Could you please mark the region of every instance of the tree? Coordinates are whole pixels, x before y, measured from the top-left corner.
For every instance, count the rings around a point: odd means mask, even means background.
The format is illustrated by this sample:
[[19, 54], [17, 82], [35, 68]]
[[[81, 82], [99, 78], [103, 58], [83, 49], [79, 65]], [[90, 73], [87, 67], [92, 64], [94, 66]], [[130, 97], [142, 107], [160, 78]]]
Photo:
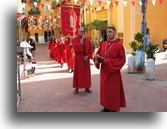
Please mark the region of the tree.
[[[104, 41], [104, 34], [106, 34], [101, 32], [107, 31], [106, 30], [108, 26], [107, 27], [107, 22], [105, 21], [98, 20], [94, 20], [94, 21], [89, 24], [91, 25], [89, 25], [91, 29], [94, 29], [99, 31], [99, 37], [103, 36], [102, 37], [100, 40], [100, 43]], [[102, 36], [102, 34], [103, 34], [103, 35]]]

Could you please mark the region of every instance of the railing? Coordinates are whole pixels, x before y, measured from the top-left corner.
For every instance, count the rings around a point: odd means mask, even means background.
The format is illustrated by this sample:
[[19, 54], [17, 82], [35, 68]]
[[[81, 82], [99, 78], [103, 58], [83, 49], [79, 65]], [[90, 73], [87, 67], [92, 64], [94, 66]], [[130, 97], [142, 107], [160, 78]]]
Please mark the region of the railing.
[[[30, 3], [37, 2], [37, 3], [41, 3], [41, 0], [30, 0]], [[22, 3], [26, 3], [26, 0], [22, 0]]]
[[34, 11], [36, 12], [32, 11], [29, 11], [28, 14], [31, 15], [40, 15], [41, 11]]
[[17, 61], [17, 108], [19, 104], [19, 103], [22, 98], [21, 97], [21, 90], [20, 77], [20, 64], [18, 60]]

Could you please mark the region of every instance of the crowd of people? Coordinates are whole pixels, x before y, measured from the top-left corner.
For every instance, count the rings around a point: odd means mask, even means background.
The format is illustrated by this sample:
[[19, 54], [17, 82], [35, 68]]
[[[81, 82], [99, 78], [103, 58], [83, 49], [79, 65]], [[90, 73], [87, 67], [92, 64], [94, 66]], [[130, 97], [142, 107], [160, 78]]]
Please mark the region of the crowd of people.
[[69, 37], [65, 39], [62, 37], [55, 39], [53, 36], [51, 39], [48, 47], [50, 50], [50, 58], [55, 60], [56, 61], [60, 64], [60, 67], [63, 67], [63, 65], [66, 61], [69, 70], [74, 71], [73, 78], [73, 87], [74, 89], [73, 94], [75, 95], [79, 94], [79, 89], [84, 88], [86, 93], [92, 93], [91, 86], [91, 76], [90, 59], [93, 59], [95, 63], [95, 67], [100, 70], [100, 103], [104, 108], [100, 111], [103, 112], [119, 112], [121, 107], [125, 107], [126, 103], [123, 85], [120, 71], [123, 66], [125, 63], [125, 51], [123, 46], [119, 39], [115, 38], [116, 34], [116, 29], [113, 27], [108, 27], [106, 31], [107, 39], [107, 40], [102, 42], [98, 48], [98, 52], [94, 52], [95, 48], [93, 44], [91, 39], [86, 37], [84, 28], [80, 28], [78, 31], [78, 36], [73, 38], [69, 38]]
[[[48, 46], [49, 51], [50, 49], [50, 59], [53, 60], [57, 61], [55, 62], [60, 64], [60, 68], [63, 68], [65, 62], [66, 64], [67, 62], [67, 65], [69, 73], [72, 73], [74, 70], [74, 65], [75, 53], [74, 49], [73, 44], [75, 38], [69, 38], [71, 37], [64, 38], [66, 37], [60, 37], [56, 39], [54, 36], [52, 36], [49, 41]], [[92, 48], [94, 51], [95, 49], [96, 47], [97, 49], [97, 44], [96, 44], [92, 41], [91, 40]], [[91, 59], [93, 59], [92, 57]]]
[[[50, 38], [48, 45], [48, 49], [50, 50], [50, 59], [55, 60], [55, 62], [60, 64], [60, 68], [64, 67], [64, 63], [67, 63], [67, 66], [70, 74], [73, 72], [73, 87], [74, 89], [73, 94], [75, 95], [79, 94], [79, 89], [84, 88], [86, 93], [92, 93], [91, 86], [91, 75], [90, 58], [95, 62], [95, 67], [100, 70], [100, 103], [104, 108], [100, 112], [116, 112], [120, 111], [120, 108], [126, 106], [126, 102], [125, 97], [123, 85], [120, 71], [125, 63], [125, 51], [123, 46], [119, 39], [115, 38], [116, 33], [116, 29], [113, 27], [108, 27], [106, 31], [107, 40], [103, 42], [98, 46], [98, 50], [95, 52], [96, 47], [97, 47], [95, 43], [89, 38], [85, 36], [85, 29], [81, 27], [78, 31], [78, 36], [72, 38], [68, 37], [67, 38], [61, 37], [56, 39], [54, 36]], [[30, 39], [29, 41], [23, 40], [18, 46], [26, 48], [26, 54], [30, 56], [31, 60], [34, 60], [35, 54], [35, 49], [36, 49], [34, 40]]]

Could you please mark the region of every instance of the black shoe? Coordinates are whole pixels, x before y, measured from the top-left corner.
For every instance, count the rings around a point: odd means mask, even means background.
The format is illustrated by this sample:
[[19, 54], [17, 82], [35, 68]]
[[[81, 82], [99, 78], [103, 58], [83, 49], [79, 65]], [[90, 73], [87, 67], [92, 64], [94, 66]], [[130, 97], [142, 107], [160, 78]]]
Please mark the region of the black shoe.
[[108, 112], [116, 112], [118, 111], [111, 110]]
[[74, 70], [73, 67], [72, 69], [71, 67], [71, 74]]
[[63, 68], [64, 65], [62, 64], [60, 64], [60, 68]]
[[79, 92], [77, 88], [73, 91], [74, 96], [75, 94], [76, 96]]
[[106, 108], [104, 108], [99, 112], [110, 112], [110, 110]]
[[73, 71], [73, 69], [71, 68], [69, 68], [69, 73], [72, 73]]
[[85, 91], [89, 93], [92, 93], [92, 90], [88, 89], [90, 88], [85, 88]]

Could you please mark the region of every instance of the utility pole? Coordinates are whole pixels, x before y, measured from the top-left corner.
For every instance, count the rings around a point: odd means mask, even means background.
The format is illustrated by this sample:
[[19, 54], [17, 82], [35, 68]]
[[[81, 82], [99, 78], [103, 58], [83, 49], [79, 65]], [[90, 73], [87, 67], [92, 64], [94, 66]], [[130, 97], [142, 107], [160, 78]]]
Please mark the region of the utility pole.
[[144, 35], [144, 49], [145, 51], [146, 42], [147, 42], [145, 37], [147, 34], [147, 28], [146, 15], [146, 6], [147, 0], [141, 0], [142, 4], [141, 12], [143, 13], [143, 18], [141, 26], [141, 30]]
[[85, 21], [84, 12], [85, 14], [84, 8], [85, 4], [83, 3], [81, 4], [82, 14], [83, 22], [84, 28], [85, 30]]

